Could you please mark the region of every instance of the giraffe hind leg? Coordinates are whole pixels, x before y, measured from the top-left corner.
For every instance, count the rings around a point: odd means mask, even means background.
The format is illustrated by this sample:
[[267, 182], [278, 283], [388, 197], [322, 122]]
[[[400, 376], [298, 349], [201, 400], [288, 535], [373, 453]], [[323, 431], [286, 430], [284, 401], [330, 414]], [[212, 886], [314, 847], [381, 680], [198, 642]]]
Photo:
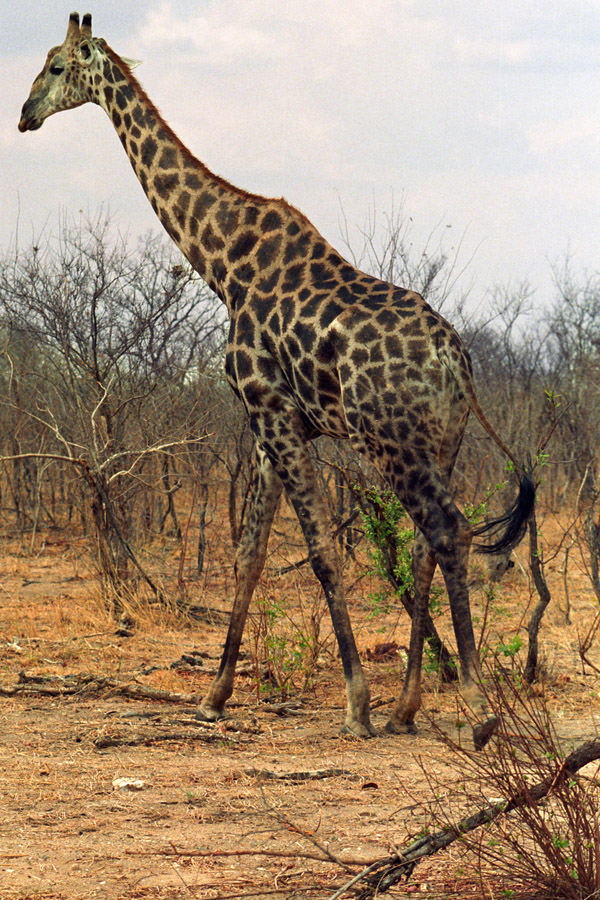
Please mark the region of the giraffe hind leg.
[[[450, 608], [460, 663], [462, 697], [475, 716], [476, 721], [473, 727], [473, 739], [476, 749], [481, 749], [490, 739], [497, 727], [496, 717], [487, 715], [487, 702], [481, 686], [481, 674], [472, 623], [467, 583], [467, 564], [472, 535], [470, 527], [447, 493], [443, 491], [437, 502], [406, 503], [407, 508], [413, 519], [424, 532], [443, 574], [450, 603]], [[423, 611], [428, 600], [422, 592], [419, 597], [421, 616], [412, 624], [415, 632], [415, 650], [411, 662], [410, 676], [415, 683], [419, 684], [423, 638], [417, 634], [422, 631]], [[409, 683], [392, 715], [391, 720], [410, 718], [412, 707], [406, 703], [408, 699], [415, 706], [413, 698], [415, 690]]]
[[[409, 463], [406, 448], [419, 445], [406, 434], [404, 441], [397, 440], [397, 451], [384, 453], [376, 453], [385, 444], [383, 432], [375, 426], [368, 435], [361, 429], [350, 434], [355, 448], [371, 458], [403, 504], [417, 528], [416, 554], [414, 562], [415, 582], [415, 617], [411, 629], [411, 643], [405, 683], [398, 702], [392, 711], [388, 725], [390, 732], [414, 731], [414, 716], [420, 705], [420, 691], [424, 632], [423, 623], [427, 609], [429, 590], [436, 562], [440, 565], [447, 589], [460, 660], [461, 691], [466, 702], [475, 712], [477, 719], [473, 734], [475, 746], [481, 747], [488, 741], [496, 726], [493, 717], [487, 719], [485, 698], [482, 691], [478, 656], [473, 633], [467, 585], [467, 563], [472, 534], [469, 525], [456, 506], [449, 492], [449, 481], [464, 432], [468, 411], [465, 403], [455, 397], [450, 400], [446, 428], [440, 430], [439, 443], [431, 437], [427, 448], [422, 439], [419, 453], [408, 451]], [[422, 438], [432, 433], [429, 422], [422, 422], [418, 434]]]
[[394, 734], [408, 733], [415, 734], [417, 730], [414, 723], [414, 717], [421, 705], [421, 672], [424, 637], [424, 621], [428, 605], [430, 586], [436, 566], [436, 557], [429, 544], [420, 530], [416, 530], [413, 552], [414, 601], [409, 650], [404, 683], [400, 697], [391, 712], [385, 729]]
[[316, 488], [313, 470], [306, 447], [298, 449], [302, 475], [298, 482], [294, 477], [295, 466], [291, 466], [282, 474], [288, 495], [295, 508], [307, 543], [310, 562], [315, 573], [323, 588], [339, 650], [346, 682], [347, 706], [345, 722], [341, 729], [343, 733], [365, 738], [373, 736], [376, 732], [370, 721], [370, 693], [360, 660], [348, 612], [337, 553], [330, 533], [329, 518], [323, 500]]

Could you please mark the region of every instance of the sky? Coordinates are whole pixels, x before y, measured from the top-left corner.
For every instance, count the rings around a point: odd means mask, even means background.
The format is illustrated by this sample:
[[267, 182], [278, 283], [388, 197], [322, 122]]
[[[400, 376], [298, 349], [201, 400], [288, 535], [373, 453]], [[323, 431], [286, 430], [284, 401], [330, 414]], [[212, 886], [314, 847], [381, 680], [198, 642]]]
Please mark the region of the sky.
[[[495, 285], [517, 287], [528, 280], [541, 307], [549, 303], [553, 292], [551, 271], [568, 256], [575, 271], [590, 274], [599, 271], [600, 221], [600, 0], [230, 0], [90, 0], [94, 34], [105, 38], [118, 54], [143, 60], [135, 75], [180, 138], [209, 168], [246, 190], [285, 198], [307, 215], [333, 245], [344, 251], [341, 222], [345, 220], [355, 250], [368, 218], [383, 222], [392, 209], [403, 209], [413, 254], [440, 240], [461, 274], [456, 290], [470, 290], [470, 303], [483, 310]], [[50, 47], [62, 43], [74, 1], [2, 0], [0, 7], [0, 180], [2, 195], [0, 253], [59, 234], [61, 221], [109, 209], [115, 227], [133, 238], [160, 227], [128, 163], [110, 122], [100, 108], [89, 105], [50, 117], [39, 131], [21, 134], [16, 130], [21, 107]]]

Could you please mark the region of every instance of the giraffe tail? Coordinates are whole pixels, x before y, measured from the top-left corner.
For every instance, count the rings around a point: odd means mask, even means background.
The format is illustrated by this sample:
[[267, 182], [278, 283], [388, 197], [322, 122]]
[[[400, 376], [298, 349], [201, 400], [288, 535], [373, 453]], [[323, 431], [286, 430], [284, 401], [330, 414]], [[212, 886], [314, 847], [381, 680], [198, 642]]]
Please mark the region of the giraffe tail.
[[491, 543], [475, 544], [475, 548], [479, 553], [492, 554], [506, 552], [517, 546], [523, 537], [533, 510], [535, 499], [535, 485], [529, 474], [524, 473], [520, 479], [518, 494], [513, 504], [505, 513], [475, 528], [473, 532], [475, 536], [490, 535], [495, 538]]
[[470, 372], [470, 367], [464, 358], [464, 365], [459, 365], [444, 353], [442, 359], [452, 374], [458, 386], [481, 425], [510, 460], [519, 479], [519, 488], [517, 496], [511, 507], [501, 515], [475, 528], [473, 532], [475, 536], [486, 536], [494, 538], [490, 543], [473, 545], [478, 552], [490, 555], [509, 551], [518, 545], [524, 535], [535, 505], [535, 486], [531, 473], [531, 465], [524, 465], [518, 462], [486, 417], [479, 403], [474, 390]]

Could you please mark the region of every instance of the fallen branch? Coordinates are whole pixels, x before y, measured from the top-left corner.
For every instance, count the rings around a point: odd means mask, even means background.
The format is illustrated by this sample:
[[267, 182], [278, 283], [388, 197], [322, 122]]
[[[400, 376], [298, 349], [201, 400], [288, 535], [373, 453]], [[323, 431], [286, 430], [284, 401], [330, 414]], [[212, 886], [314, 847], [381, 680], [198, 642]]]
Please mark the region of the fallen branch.
[[191, 694], [174, 692], [153, 688], [134, 682], [120, 682], [113, 678], [91, 674], [81, 674], [62, 676], [29, 675], [21, 671], [16, 685], [11, 687], [0, 687], [0, 693], [6, 696], [35, 693], [56, 696], [97, 693], [104, 691], [125, 696], [134, 699], [149, 700], [165, 702], [199, 705], [203, 696], [199, 694]]
[[359, 900], [365, 900], [385, 892], [401, 880], [409, 877], [419, 861], [449, 846], [466, 834], [520, 807], [536, 805], [560, 784], [590, 762], [600, 759], [600, 738], [586, 742], [565, 758], [559, 770], [551, 780], [547, 779], [529, 789], [526, 794], [520, 794], [492, 804], [433, 834], [423, 836], [414, 841], [401, 852], [385, 857], [369, 866], [332, 895], [328, 900], [337, 900], [351, 887], [362, 881], [367, 885], [357, 896]]
[[[194, 717], [174, 717], [161, 721], [160, 714], [144, 713], [132, 713], [131, 717], [138, 716], [144, 718], [152, 717], [156, 719], [153, 730], [129, 736], [120, 733], [106, 734], [99, 735], [94, 741], [95, 749], [104, 749], [117, 746], [135, 746], [156, 743], [162, 741], [196, 741], [208, 743], [224, 742], [238, 744], [247, 742], [248, 738], [241, 737], [242, 734], [253, 735], [260, 733], [260, 729], [255, 725], [248, 725], [229, 720], [210, 723], [200, 721]], [[181, 726], [190, 727], [190, 731], [175, 730], [173, 726]]]
[[333, 777], [346, 776], [357, 777], [355, 774], [348, 770], [340, 768], [331, 768], [316, 770], [309, 770], [283, 773], [279, 773], [266, 769], [261, 769], [251, 768], [245, 770], [245, 774], [263, 780], [277, 780], [288, 781], [297, 783], [309, 780], [318, 780]]
[[306, 715], [306, 711], [301, 708], [301, 704], [297, 701], [285, 701], [276, 703], [272, 703], [267, 701], [260, 707], [266, 712], [281, 717], [293, 716], [300, 717]]
[[239, 744], [249, 740], [239, 737], [234, 737], [228, 733], [218, 732], [190, 731], [168, 731], [160, 733], [147, 733], [130, 737], [118, 735], [101, 735], [93, 741], [95, 749], [105, 749], [118, 746], [132, 746], [147, 745], [164, 741], [171, 741], [186, 742], [195, 741], [207, 743], [218, 743]]
[[[209, 850], [184, 850], [174, 846], [155, 850], [125, 850], [126, 856], [143, 857], [160, 856], [190, 858], [225, 858], [251, 856], [288, 859], [292, 860], [299, 859], [312, 860], [325, 863], [339, 865], [339, 860], [325, 855], [320, 852], [314, 852], [298, 850], [290, 851], [282, 851], [274, 849], [248, 849], [226, 850], [213, 849]], [[366, 861], [353, 858], [343, 859], [345, 865], [364, 866]]]

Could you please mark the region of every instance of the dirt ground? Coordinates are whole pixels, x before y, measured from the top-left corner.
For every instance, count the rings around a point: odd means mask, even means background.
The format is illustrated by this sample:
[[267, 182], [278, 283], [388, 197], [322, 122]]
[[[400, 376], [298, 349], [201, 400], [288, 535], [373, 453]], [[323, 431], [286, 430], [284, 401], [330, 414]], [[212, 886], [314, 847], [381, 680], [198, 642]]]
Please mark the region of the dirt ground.
[[[446, 732], [457, 733], [457, 691], [428, 674], [418, 736], [381, 735], [366, 742], [339, 736], [344, 710], [343, 682], [325, 618], [313, 686], [303, 693], [297, 683], [284, 704], [271, 703], [264, 683], [259, 691], [252, 651], [258, 648], [259, 625], [249, 632], [228, 720], [205, 726], [193, 719], [194, 704], [123, 695], [119, 686], [140, 686], [196, 696], [206, 691], [217, 665], [226, 625], [218, 615], [191, 623], [157, 612], [138, 616], [133, 634], [121, 637], [100, 603], [95, 579], [86, 569], [81, 545], [45, 536], [31, 553], [15, 543], [4, 545], [0, 565], [0, 644], [2, 729], [0, 735], [0, 900], [56, 900], [148, 898], [329, 897], [352, 875], [302, 855], [319, 852], [315, 842], [351, 864], [351, 871], [397, 847], [429, 824], [423, 804], [431, 794], [431, 779], [453, 804], [452, 786], [460, 777], [459, 761], [446, 749], [430, 717]], [[565, 625], [561, 558], [547, 569], [554, 598], [542, 627], [543, 685], [556, 727], [570, 745], [596, 736], [600, 715], [598, 671], [582, 665], [577, 647], [597, 608], [586, 575], [573, 564], [569, 576], [572, 625]], [[408, 642], [407, 621], [395, 610], [374, 620], [367, 615], [372, 584], [349, 571], [353, 620], [373, 693], [375, 726], [382, 729], [402, 672], [402, 652], [373, 659], [374, 646], [385, 641]], [[503, 875], [483, 887], [459, 846], [424, 863], [389, 896], [501, 896], [511, 882]], [[503, 643], [524, 626], [534, 602], [525, 574], [517, 564], [496, 593], [486, 621], [489, 642]], [[204, 582], [190, 585], [196, 601], [215, 610], [227, 610], [232, 588], [231, 554], [225, 549], [213, 555]], [[266, 578], [258, 601], [285, 603], [319, 594], [308, 571], [299, 575]], [[485, 590], [473, 589], [475, 620], [482, 621]], [[594, 646], [588, 657], [600, 670], [600, 651]], [[181, 661], [182, 654], [200, 657], [199, 667]], [[447, 612], [438, 620], [441, 631], [449, 636]], [[301, 779], [297, 772], [323, 775]]]

